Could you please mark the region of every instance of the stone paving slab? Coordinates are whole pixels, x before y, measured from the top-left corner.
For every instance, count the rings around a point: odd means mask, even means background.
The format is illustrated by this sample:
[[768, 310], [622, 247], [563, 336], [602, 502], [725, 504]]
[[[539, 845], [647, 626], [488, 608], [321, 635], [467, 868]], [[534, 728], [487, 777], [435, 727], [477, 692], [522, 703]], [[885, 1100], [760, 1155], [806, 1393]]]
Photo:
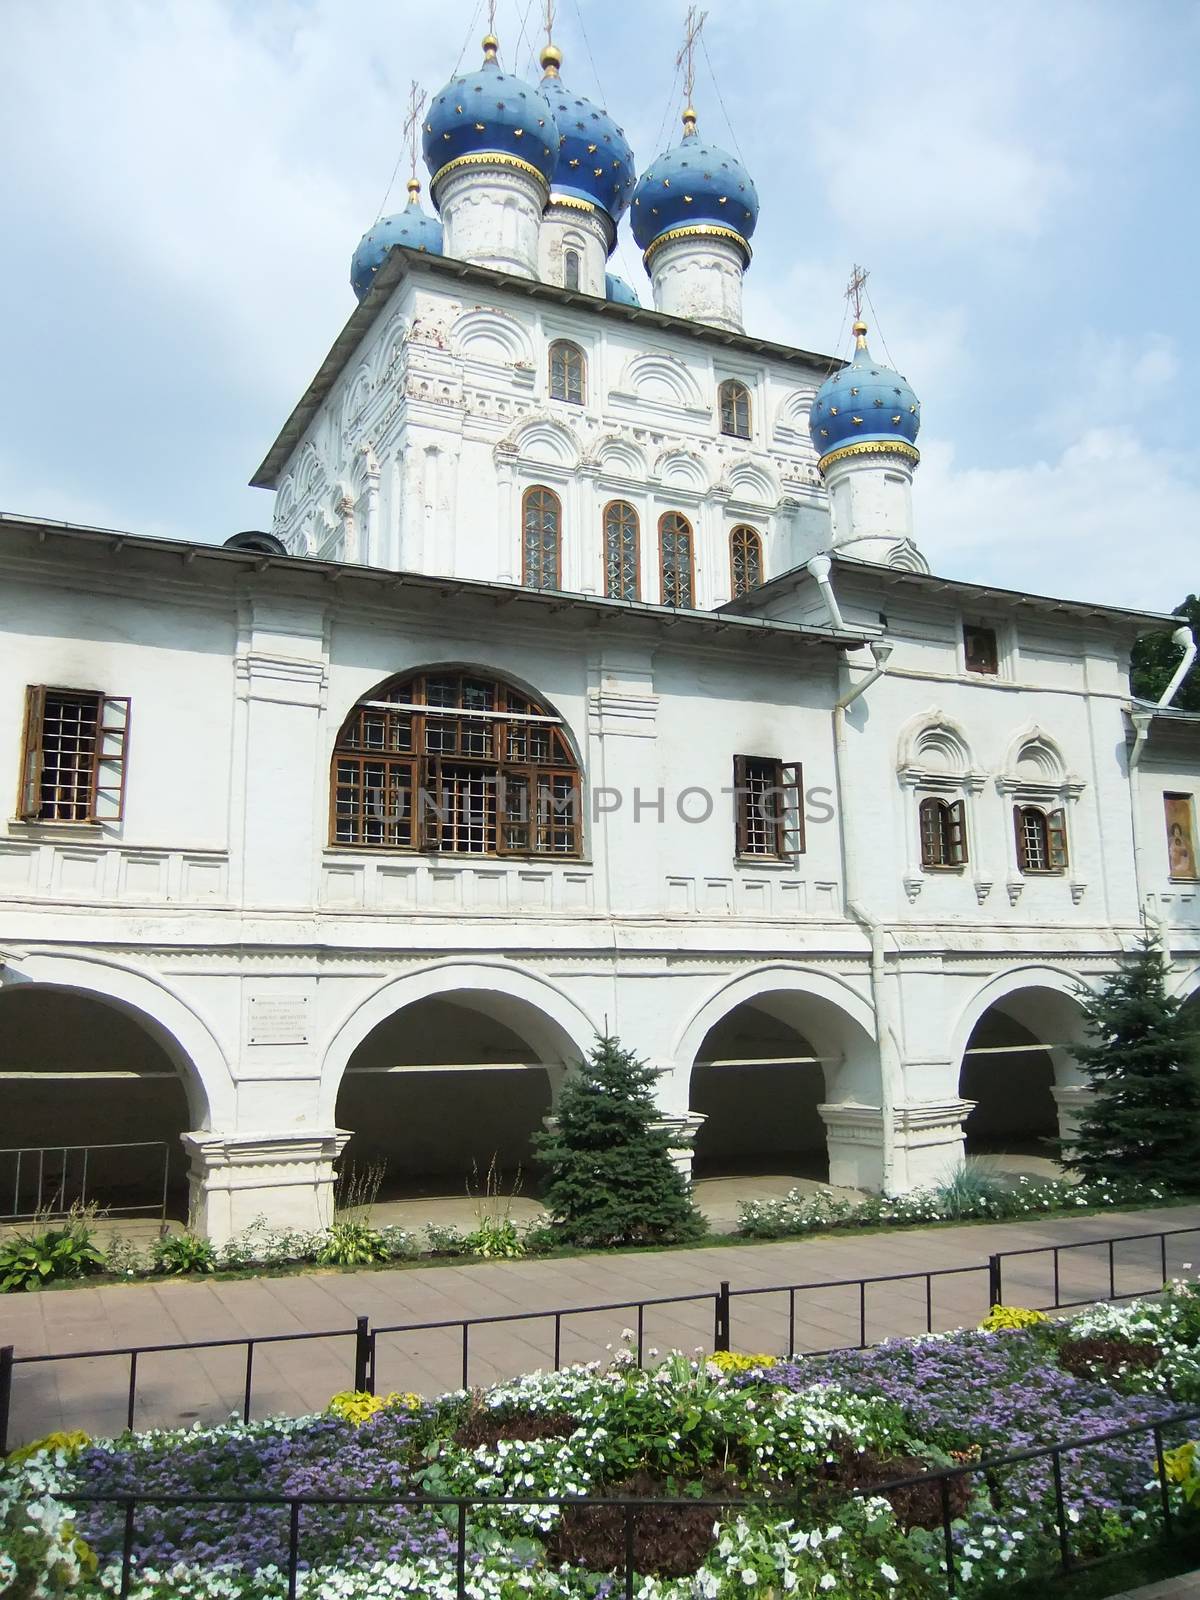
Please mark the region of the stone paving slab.
[[[813, 1351], [844, 1345], [925, 1330], [927, 1309], [935, 1330], [976, 1324], [988, 1308], [988, 1254], [1186, 1227], [1197, 1231], [1167, 1241], [1167, 1275], [1200, 1261], [1200, 1206], [843, 1237], [835, 1233], [798, 1242], [358, 1272], [326, 1271], [224, 1282], [176, 1280], [53, 1291], [0, 1299], [0, 1344], [13, 1343], [18, 1356], [327, 1330], [338, 1337], [255, 1347], [252, 1414], [316, 1409], [353, 1380], [354, 1318], [366, 1314], [374, 1327], [496, 1316], [513, 1319], [469, 1332], [469, 1381], [482, 1385], [553, 1363], [554, 1318], [519, 1320], [525, 1313], [699, 1293], [698, 1301], [643, 1310], [644, 1348], [712, 1349], [714, 1294], [723, 1278], [732, 1284], [732, 1347], [746, 1351]], [[111, 1433], [125, 1424], [128, 1359], [106, 1357], [16, 1366], [10, 1439], [14, 1444], [60, 1427]], [[164, 1353], [139, 1357], [136, 1423], [144, 1427], [217, 1419], [242, 1406], [246, 1359], [244, 1347]], [[438, 1393], [462, 1382], [462, 1327], [379, 1333], [376, 1387]], [[563, 1362], [600, 1358], [638, 1318], [634, 1310], [567, 1315], [559, 1327]], [[1060, 1256], [1062, 1297], [1089, 1302], [1110, 1292], [1109, 1250], [1093, 1244]], [[1162, 1279], [1158, 1241], [1115, 1248], [1111, 1270], [1118, 1293], [1152, 1292]], [[1011, 1304], [1048, 1303], [1054, 1287], [1051, 1257], [1025, 1256], [1004, 1263], [1004, 1299]], [[971, 1268], [931, 1280], [830, 1287], [831, 1280]], [[741, 1295], [738, 1291], [781, 1285], [809, 1285], [789, 1294]]]
[[1133, 1591], [1125, 1591], [1111, 1597], [1111, 1600], [1197, 1600], [1200, 1595], [1200, 1570], [1191, 1573], [1176, 1576]]

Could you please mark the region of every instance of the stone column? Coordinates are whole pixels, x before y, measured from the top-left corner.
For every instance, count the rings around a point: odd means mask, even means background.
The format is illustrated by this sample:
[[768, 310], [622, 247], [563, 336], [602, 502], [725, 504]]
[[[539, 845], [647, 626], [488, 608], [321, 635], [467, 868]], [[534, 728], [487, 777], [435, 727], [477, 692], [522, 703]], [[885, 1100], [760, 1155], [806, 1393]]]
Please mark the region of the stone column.
[[334, 1163], [351, 1136], [338, 1128], [313, 1132], [253, 1133], [188, 1132], [180, 1136], [189, 1156], [189, 1213], [195, 1229], [219, 1246], [262, 1217], [271, 1229], [310, 1232], [326, 1227], [333, 1219]]
[[651, 276], [656, 311], [740, 333], [743, 329], [743, 278], [748, 248], [731, 234], [727, 237], [713, 230], [669, 235], [651, 246], [647, 266]]

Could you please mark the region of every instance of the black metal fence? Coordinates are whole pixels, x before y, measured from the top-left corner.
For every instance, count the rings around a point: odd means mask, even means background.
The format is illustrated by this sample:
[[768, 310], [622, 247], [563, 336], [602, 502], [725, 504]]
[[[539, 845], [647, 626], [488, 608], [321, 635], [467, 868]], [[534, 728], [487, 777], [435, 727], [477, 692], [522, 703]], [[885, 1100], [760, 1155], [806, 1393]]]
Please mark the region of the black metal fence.
[[[112, 1504], [123, 1510], [120, 1599], [127, 1600], [137, 1568], [137, 1519], [140, 1508], [235, 1506], [287, 1508], [286, 1550], [280, 1547], [278, 1565], [286, 1572], [288, 1600], [296, 1600], [300, 1571], [305, 1563], [303, 1517], [306, 1507], [433, 1509], [454, 1522], [455, 1593], [458, 1600], [468, 1596], [469, 1534], [472, 1513], [540, 1507], [564, 1508], [576, 1505], [620, 1510], [623, 1535], [623, 1559], [616, 1571], [622, 1575], [625, 1600], [633, 1600], [638, 1582], [638, 1517], [651, 1510], [707, 1508], [717, 1513], [756, 1508], [783, 1515], [790, 1509], [787, 1495], [776, 1494], [770, 1501], [735, 1497], [701, 1498], [593, 1496], [446, 1497], [415, 1493], [389, 1496], [185, 1495], [136, 1495], [70, 1491], [71, 1505]], [[1200, 1422], [1200, 1409], [1181, 1410], [1158, 1420], [1106, 1431], [855, 1488], [852, 1493], [861, 1497], [879, 1497], [920, 1486], [937, 1485], [946, 1595], [959, 1593], [960, 1561], [956, 1550], [952, 1486], [957, 1480], [976, 1479], [995, 1485], [1004, 1470], [1041, 1460], [1051, 1461], [1052, 1507], [1037, 1507], [1057, 1546], [1056, 1569], [1063, 1574], [1100, 1563], [1107, 1557], [1081, 1555], [1072, 1544], [1072, 1522], [1068, 1500], [1070, 1455], [1116, 1442], [1143, 1437], [1152, 1439], [1161, 1531], [1168, 1536], [1175, 1531], [1176, 1511], [1164, 1461], [1164, 1433]], [[653, 1569], [643, 1569], [641, 1577], [653, 1576]]]
[[[557, 1371], [562, 1364], [563, 1330], [569, 1320], [598, 1315], [628, 1314], [632, 1325], [634, 1354], [640, 1366], [646, 1358], [646, 1312], [666, 1307], [711, 1306], [712, 1349], [723, 1352], [734, 1347], [733, 1303], [776, 1296], [787, 1297], [787, 1334], [781, 1356], [796, 1354], [797, 1296], [854, 1290], [857, 1296], [857, 1340], [799, 1353], [814, 1355], [872, 1345], [872, 1290], [914, 1284], [923, 1286], [922, 1325], [908, 1332], [934, 1332], [934, 1283], [975, 1275], [986, 1288], [986, 1304], [1002, 1303], [1006, 1270], [1012, 1282], [1012, 1264], [1021, 1258], [1051, 1257], [1053, 1298], [1034, 1308], [1048, 1312], [1106, 1300], [1116, 1301], [1157, 1293], [1168, 1275], [1168, 1240], [1200, 1234], [1200, 1225], [998, 1252], [979, 1263], [875, 1276], [733, 1289], [725, 1280], [714, 1291], [466, 1318], [372, 1325], [366, 1316], [359, 1316], [353, 1326], [315, 1331], [20, 1355], [11, 1345], [0, 1347], [0, 1454], [7, 1452], [17, 1370], [103, 1358], [127, 1359], [125, 1425], [132, 1430], [136, 1425], [140, 1357], [236, 1348], [245, 1349], [240, 1409], [243, 1420], [251, 1420], [256, 1351], [262, 1347], [335, 1339], [349, 1343], [345, 1370], [355, 1389], [376, 1393], [381, 1338], [426, 1333], [456, 1333], [461, 1346], [460, 1377], [463, 1389], [471, 1386], [472, 1330], [538, 1323], [546, 1324], [552, 1340], [545, 1355]], [[1062, 1255], [1086, 1250], [1101, 1251], [1107, 1266], [1107, 1293], [1090, 1293], [1083, 1298], [1063, 1299]], [[1117, 1245], [1157, 1241], [1158, 1279], [1117, 1290]]]

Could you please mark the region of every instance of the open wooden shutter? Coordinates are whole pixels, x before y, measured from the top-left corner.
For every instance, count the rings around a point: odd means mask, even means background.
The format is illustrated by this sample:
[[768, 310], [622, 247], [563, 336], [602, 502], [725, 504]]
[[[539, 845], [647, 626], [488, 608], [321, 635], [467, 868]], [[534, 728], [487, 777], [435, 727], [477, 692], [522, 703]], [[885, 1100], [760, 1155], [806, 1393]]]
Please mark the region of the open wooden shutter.
[[798, 762], [790, 763], [781, 763], [783, 799], [779, 821], [780, 854], [793, 859], [804, 853], [806, 848], [803, 771], [802, 764]]
[[21, 820], [37, 820], [41, 810], [42, 745], [46, 691], [44, 686], [29, 686], [26, 690], [25, 720], [17, 813]]
[[130, 698], [105, 696], [100, 699], [98, 711], [95, 758], [92, 776], [92, 816], [97, 822], [122, 821], [124, 808], [130, 711]]
[[1047, 844], [1048, 864], [1051, 869], [1058, 870], [1066, 868], [1068, 857], [1065, 812], [1061, 807], [1047, 814]]
[[950, 864], [961, 865], [968, 861], [968, 846], [966, 825], [965, 804], [961, 799], [948, 806], [949, 847]]
[[1014, 805], [1013, 813], [1018, 867], [1023, 874], [1029, 870], [1028, 857], [1023, 822], [1023, 807]]
[[734, 755], [734, 802], [735, 824], [735, 854], [740, 857], [747, 853], [749, 842], [749, 832], [748, 821], [749, 803], [747, 757], [740, 755]]

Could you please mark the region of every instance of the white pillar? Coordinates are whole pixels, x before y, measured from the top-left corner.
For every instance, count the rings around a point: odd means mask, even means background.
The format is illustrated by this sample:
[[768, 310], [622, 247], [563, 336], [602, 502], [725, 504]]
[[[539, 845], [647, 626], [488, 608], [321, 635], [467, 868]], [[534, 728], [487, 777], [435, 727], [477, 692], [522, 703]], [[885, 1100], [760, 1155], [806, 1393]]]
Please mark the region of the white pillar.
[[647, 253], [656, 310], [665, 314], [697, 321], [739, 333], [743, 331], [742, 283], [748, 247], [731, 237], [725, 237], [715, 231], [684, 233], [655, 242]]
[[511, 158], [480, 158], [479, 164], [454, 165], [433, 181], [434, 198], [442, 219], [445, 256], [527, 279], [537, 279], [540, 227], [547, 196], [547, 185], [537, 170]]
[[198, 1131], [181, 1135], [189, 1157], [189, 1217], [197, 1232], [221, 1245], [262, 1217], [270, 1229], [313, 1233], [333, 1221], [334, 1163], [351, 1136], [340, 1129], [312, 1132], [227, 1134]]

